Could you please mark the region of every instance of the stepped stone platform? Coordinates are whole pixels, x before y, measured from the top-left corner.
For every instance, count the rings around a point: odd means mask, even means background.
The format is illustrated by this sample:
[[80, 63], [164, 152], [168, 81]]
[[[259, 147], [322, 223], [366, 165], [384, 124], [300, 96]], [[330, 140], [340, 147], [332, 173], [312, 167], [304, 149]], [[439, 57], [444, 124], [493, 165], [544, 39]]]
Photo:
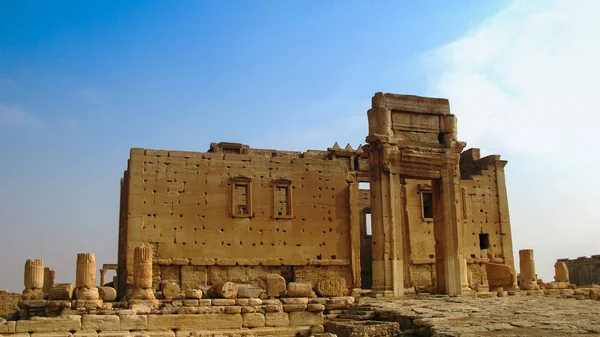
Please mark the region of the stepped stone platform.
[[[519, 296], [499, 297], [493, 296], [485, 298], [465, 296], [461, 297], [453, 297], [433, 295], [423, 295], [407, 296], [402, 299], [390, 300], [362, 298], [358, 300], [355, 308], [348, 309], [325, 325], [325, 331], [335, 333], [338, 337], [361, 336], [458, 336], [466, 337], [483, 336], [585, 336], [600, 334], [600, 301], [581, 294], [573, 295], [554, 295], [538, 296], [521, 291]], [[384, 323], [395, 323], [398, 329], [393, 325], [387, 325]], [[351, 319], [340, 319], [345, 316]]]

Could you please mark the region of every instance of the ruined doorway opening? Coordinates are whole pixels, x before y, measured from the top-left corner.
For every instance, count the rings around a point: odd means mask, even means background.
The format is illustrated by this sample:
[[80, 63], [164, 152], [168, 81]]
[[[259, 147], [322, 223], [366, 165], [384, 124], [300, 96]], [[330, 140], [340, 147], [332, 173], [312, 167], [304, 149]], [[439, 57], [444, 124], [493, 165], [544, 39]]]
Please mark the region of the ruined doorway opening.
[[361, 247], [360, 251], [361, 271], [361, 285], [362, 289], [372, 289], [372, 238], [371, 215], [370, 209], [364, 209], [361, 213], [361, 227]]

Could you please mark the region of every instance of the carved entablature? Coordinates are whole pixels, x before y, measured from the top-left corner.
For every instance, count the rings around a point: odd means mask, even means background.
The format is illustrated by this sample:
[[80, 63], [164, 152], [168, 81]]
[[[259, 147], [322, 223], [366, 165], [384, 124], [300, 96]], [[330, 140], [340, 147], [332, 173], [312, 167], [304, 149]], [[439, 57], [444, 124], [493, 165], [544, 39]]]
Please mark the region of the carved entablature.
[[386, 136], [391, 137], [387, 140], [397, 143], [401, 147], [408, 145], [416, 145], [439, 149], [446, 148], [458, 149], [462, 150], [466, 144], [457, 141], [457, 128], [456, 117], [450, 113], [449, 103], [447, 99], [422, 97], [409, 95], [402, 95], [382, 93], [377, 93], [373, 98], [373, 108], [369, 111], [370, 125], [369, 136], [376, 136], [381, 139]]

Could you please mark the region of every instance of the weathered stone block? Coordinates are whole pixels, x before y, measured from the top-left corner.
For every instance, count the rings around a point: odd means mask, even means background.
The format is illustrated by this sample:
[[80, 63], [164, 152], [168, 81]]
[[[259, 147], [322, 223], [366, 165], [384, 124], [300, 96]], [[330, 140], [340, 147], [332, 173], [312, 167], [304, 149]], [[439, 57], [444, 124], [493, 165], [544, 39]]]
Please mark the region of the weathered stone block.
[[138, 333], [132, 333], [131, 336], [142, 337], [174, 337], [176, 336], [175, 332], [171, 330], [166, 330], [168, 331], [143, 331], [141, 336], [137, 334], [140, 334]]
[[270, 327], [283, 326], [288, 326], [289, 324], [289, 314], [284, 312], [268, 312], [266, 313], [265, 314], [265, 325]]
[[81, 320], [82, 326], [82, 330], [118, 330], [120, 329], [120, 321], [119, 316], [113, 315], [96, 315], [84, 314]]
[[229, 314], [240, 314], [242, 311], [242, 307], [238, 306], [226, 306], [224, 309], [224, 313]]
[[283, 311], [288, 312], [294, 312], [305, 311], [307, 308], [307, 304], [284, 304], [283, 307]]
[[287, 296], [292, 297], [310, 297], [312, 294], [312, 287], [311, 283], [303, 282], [290, 282], [287, 286]]
[[73, 337], [98, 337], [98, 333], [95, 331], [75, 331], [77, 332], [73, 333]]
[[72, 335], [70, 332], [66, 331], [64, 332], [35, 332], [31, 334], [31, 337], [72, 337]]
[[194, 289], [198, 289], [205, 288], [207, 285], [208, 275], [206, 266], [200, 266], [193, 265], [189, 266], [181, 266], [181, 287], [183, 291]]
[[265, 325], [265, 315], [260, 313], [247, 313], [242, 315], [243, 319], [243, 327], [249, 328], [264, 327]]
[[263, 306], [266, 313], [267, 312], [279, 312], [283, 311], [283, 307], [280, 303], [279, 305], [275, 304], [268, 304]]
[[61, 283], [54, 285], [51, 289], [50, 294], [50, 298], [54, 300], [71, 300], [73, 297], [74, 288], [72, 284], [70, 283]]
[[213, 329], [237, 329], [242, 327], [243, 322], [241, 314], [209, 314], [205, 315], [148, 315], [148, 330], [171, 330], [175, 329], [188, 330], [195, 330], [204, 329], [208, 330]]
[[130, 337], [130, 332], [128, 331], [101, 331], [98, 333], [98, 337]]
[[346, 284], [346, 280], [343, 278], [330, 278], [326, 279], [323, 279], [318, 282], [316, 287], [316, 291], [320, 296], [327, 297], [332, 297], [343, 296], [348, 293], [348, 289]]
[[232, 306], [236, 304], [236, 300], [235, 299], [231, 299], [226, 298], [222, 299], [213, 299], [212, 301], [212, 305], [215, 306]]
[[16, 332], [16, 321], [2, 321], [1, 317], [0, 319], [0, 333], [8, 333], [12, 334]]
[[107, 302], [111, 302], [115, 300], [117, 296], [117, 293], [115, 289], [111, 287], [98, 287], [98, 289], [99, 295], [102, 300]]
[[120, 330], [146, 330], [148, 326], [147, 317], [146, 315], [120, 315]]
[[238, 297], [241, 298], [259, 298], [262, 293], [265, 293], [265, 290], [261, 287], [255, 285], [247, 284], [241, 284], [239, 285], [238, 286]]
[[305, 305], [309, 303], [309, 299], [307, 298], [298, 297], [296, 298], [282, 298], [281, 301], [284, 304], [301, 304]]
[[320, 312], [311, 312], [303, 311], [301, 312], [291, 312], [289, 315], [290, 325], [295, 326], [305, 326], [322, 325], [324, 322], [324, 315]]
[[173, 281], [163, 281], [161, 284], [161, 288], [165, 299], [177, 299], [183, 297], [180, 289], [179, 284]]
[[209, 290], [209, 295], [213, 297], [218, 297], [228, 299], [233, 299], [237, 297], [238, 291], [238, 287], [236, 283], [230, 282], [223, 283], [218, 283], [213, 285]]
[[188, 289], [186, 290], [185, 291], [185, 298], [188, 299], [201, 299], [203, 295], [203, 294], [202, 290], [198, 289]]
[[325, 310], [325, 306], [322, 304], [315, 303], [311, 303], [307, 305], [307, 310], [312, 312], [323, 311]]
[[16, 328], [16, 333], [31, 332], [59, 332], [80, 330], [82, 325], [81, 320], [81, 316], [75, 315], [67, 315], [69, 316], [64, 316], [48, 318], [44, 317], [33, 317], [29, 320], [23, 320], [17, 321]]
[[286, 282], [284, 278], [280, 275], [271, 273], [266, 275], [265, 279], [267, 291], [267, 295], [270, 297], [280, 297], [286, 290]]

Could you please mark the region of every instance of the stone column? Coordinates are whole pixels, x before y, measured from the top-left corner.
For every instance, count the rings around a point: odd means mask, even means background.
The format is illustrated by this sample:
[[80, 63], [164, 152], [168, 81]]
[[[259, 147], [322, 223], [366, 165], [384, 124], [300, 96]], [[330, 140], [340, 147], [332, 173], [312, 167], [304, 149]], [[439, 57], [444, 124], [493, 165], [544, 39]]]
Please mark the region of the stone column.
[[76, 298], [79, 300], [99, 300], [99, 295], [98, 290], [96, 287], [96, 266], [95, 255], [92, 253], [80, 253], [77, 255], [76, 276]]
[[44, 298], [44, 294], [42, 290], [44, 286], [44, 265], [43, 260], [32, 260], [30, 259], [26, 261], [24, 268], [24, 283], [25, 289], [24, 289], [22, 298], [25, 300], [35, 300]]
[[436, 243], [435, 247], [436, 265], [436, 269], [438, 292], [447, 294], [451, 296], [458, 296], [462, 294], [462, 282], [464, 271], [463, 258], [464, 240], [463, 225], [457, 200], [461, 199], [460, 190], [460, 175], [458, 165], [458, 157], [456, 154], [452, 159], [447, 153], [446, 161], [441, 169], [441, 178], [432, 180], [434, 201], [434, 236]]
[[106, 276], [107, 270], [103, 269], [100, 269], [100, 286], [104, 286], [106, 283]]
[[46, 267], [45, 269], [44, 267], [44, 282], [43, 291], [45, 294], [49, 294], [51, 290], [55, 283], [55, 271], [50, 269]]
[[404, 296], [403, 229], [403, 207], [404, 203], [400, 176], [395, 172], [390, 162], [396, 160], [399, 156], [399, 152], [396, 146], [392, 144], [371, 142], [371, 152], [369, 156], [371, 176], [370, 184], [371, 188], [372, 249], [372, 295], [377, 297]]
[[554, 266], [555, 268], [555, 282], [564, 282], [568, 283], [570, 282], [568, 269], [566, 263], [565, 263], [561, 261], [557, 261]]
[[468, 271], [467, 262], [466, 258], [463, 258], [462, 261], [462, 269], [463, 267], [462, 273], [462, 277], [461, 281], [462, 285], [462, 291], [467, 293], [471, 290], [469, 286], [468, 275]]
[[131, 299], [142, 300], [153, 300], [155, 299], [152, 287], [152, 251], [150, 247], [136, 247], [134, 250], [134, 290]]
[[532, 249], [519, 250], [520, 268], [520, 288], [523, 290], [539, 290], [536, 277], [535, 264]]

